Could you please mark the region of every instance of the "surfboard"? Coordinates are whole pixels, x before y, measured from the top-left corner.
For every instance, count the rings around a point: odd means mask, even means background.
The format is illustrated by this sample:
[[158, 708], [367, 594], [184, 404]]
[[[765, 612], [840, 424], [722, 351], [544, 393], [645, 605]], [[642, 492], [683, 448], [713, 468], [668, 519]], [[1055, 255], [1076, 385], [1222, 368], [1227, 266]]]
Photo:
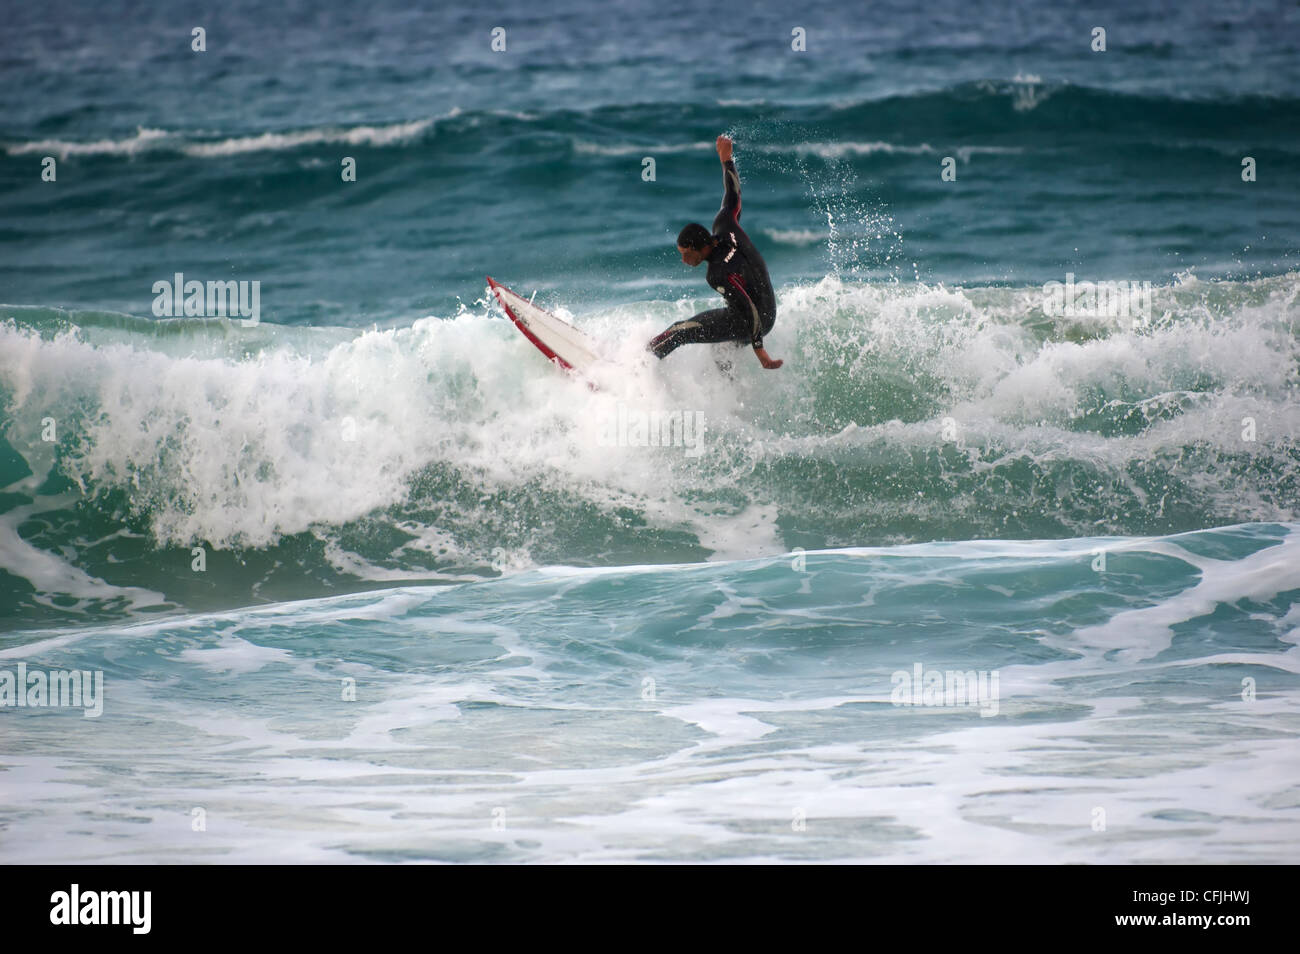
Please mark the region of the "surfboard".
[[569, 371], [583, 373], [600, 361], [595, 343], [576, 327], [548, 312], [487, 276], [489, 286], [508, 316], [523, 335], [549, 359]]

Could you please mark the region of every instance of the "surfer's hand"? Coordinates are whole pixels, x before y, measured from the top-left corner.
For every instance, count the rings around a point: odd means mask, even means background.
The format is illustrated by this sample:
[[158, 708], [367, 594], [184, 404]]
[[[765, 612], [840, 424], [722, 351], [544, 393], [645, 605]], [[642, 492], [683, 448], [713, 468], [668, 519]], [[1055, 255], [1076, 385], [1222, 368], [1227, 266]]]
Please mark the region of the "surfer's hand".
[[716, 148], [721, 162], [726, 162], [732, 158], [732, 139], [728, 136], [724, 134], [717, 137], [716, 144]]
[[763, 367], [768, 370], [775, 370], [780, 368], [783, 364], [783, 360], [773, 359], [769, 356], [763, 348], [754, 348], [755, 352]]

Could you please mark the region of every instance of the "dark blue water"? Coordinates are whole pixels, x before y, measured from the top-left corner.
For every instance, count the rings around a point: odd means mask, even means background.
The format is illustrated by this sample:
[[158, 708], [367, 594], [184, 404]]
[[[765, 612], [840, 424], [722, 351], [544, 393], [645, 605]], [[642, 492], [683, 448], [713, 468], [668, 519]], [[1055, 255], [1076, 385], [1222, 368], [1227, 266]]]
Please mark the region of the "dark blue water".
[[[720, 11], [693, 20], [647, 4], [526, 4], [413, 11], [393, 2], [355, 6], [309, 2], [283, 5], [16, 4], [9, 14], [0, 73], [0, 289], [6, 302], [148, 312], [152, 282], [175, 272], [263, 281], [265, 314], [278, 323], [404, 323], [478, 297], [483, 273], [555, 289], [578, 308], [700, 291], [671, 248], [680, 224], [709, 216], [720, 196], [712, 139], [726, 129], [737, 137], [749, 219], [780, 285], [814, 281], [832, 271], [857, 278], [1038, 284], [1073, 272], [1093, 278], [1165, 281], [1189, 268], [1203, 278], [1275, 275], [1296, 265], [1300, 160], [1300, 12], [1291, 4], [1239, 4], [1233, 8], [1119, 4], [1065, 11], [1052, 4], [890, 4], [852, 13], [835, 4], [752, 4], [731, 24]], [[57, 184], [39, 180], [41, 157], [59, 161]], [[207, 29], [207, 52], [189, 49], [194, 26]], [[357, 182], [341, 181], [342, 157], [357, 160]], [[1257, 181], [1241, 182], [1241, 159], [1256, 159]], [[1091, 51], [1093, 27], [1106, 28], [1106, 52]], [[956, 161], [956, 182], [940, 181], [942, 158]], [[793, 28], [805, 28], [807, 52], [791, 51]], [[506, 51], [490, 50], [493, 27], [505, 28]], [[656, 159], [656, 181], [641, 179], [643, 158]]]

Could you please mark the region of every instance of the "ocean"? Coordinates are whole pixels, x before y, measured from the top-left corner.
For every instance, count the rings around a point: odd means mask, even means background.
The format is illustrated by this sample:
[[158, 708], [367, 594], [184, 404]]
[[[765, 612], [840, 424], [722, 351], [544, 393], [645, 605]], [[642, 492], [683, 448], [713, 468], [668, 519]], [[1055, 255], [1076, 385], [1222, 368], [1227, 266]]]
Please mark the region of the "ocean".
[[[199, 4], [55, 0], [4, 7], [0, 75], [0, 855], [3, 863], [468, 862], [1279, 863], [1295, 861], [1300, 832], [1300, 6], [1280, 2], [1051, 4], [754, 2], [737, 9], [575, 1], [410, 8], [390, 0]], [[655, 363], [644, 344], [667, 325], [718, 303], [673, 245], [683, 224], [711, 221], [723, 194], [714, 137], [731, 134], [744, 190], [742, 223], [766, 258], [778, 298], [769, 372], [735, 345], [688, 346]], [[488, 299], [487, 274], [585, 330], [607, 359], [586, 382], [551, 367]], [[245, 313], [176, 314], [176, 285], [243, 282]]]

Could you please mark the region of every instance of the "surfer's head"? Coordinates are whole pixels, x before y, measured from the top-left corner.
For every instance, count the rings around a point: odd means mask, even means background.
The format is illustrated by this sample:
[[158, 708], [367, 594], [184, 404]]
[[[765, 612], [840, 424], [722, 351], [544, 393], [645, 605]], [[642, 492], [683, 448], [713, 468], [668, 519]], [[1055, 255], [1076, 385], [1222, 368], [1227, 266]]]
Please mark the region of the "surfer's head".
[[677, 247], [684, 263], [693, 267], [699, 265], [706, 257], [709, 249], [712, 244], [712, 236], [708, 229], [697, 223], [691, 223], [684, 227], [680, 232], [677, 239]]

